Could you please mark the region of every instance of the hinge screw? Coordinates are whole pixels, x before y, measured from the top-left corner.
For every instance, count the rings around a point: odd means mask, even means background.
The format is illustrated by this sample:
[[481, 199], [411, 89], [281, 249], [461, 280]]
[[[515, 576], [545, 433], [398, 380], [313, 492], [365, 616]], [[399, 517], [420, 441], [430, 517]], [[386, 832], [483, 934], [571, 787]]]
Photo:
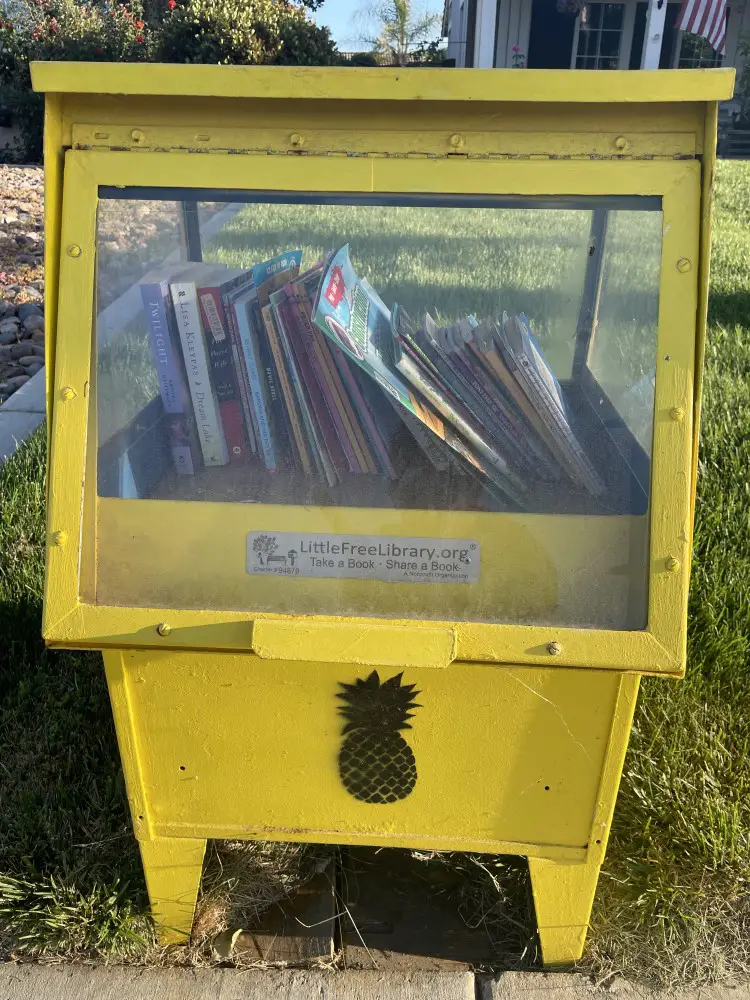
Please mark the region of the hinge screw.
[[674, 421], [679, 422], [684, 419], [685, 412], [683, 407], [678, 406], [674, 407], [670, 410], [670, 418]]
[[629, 148], [629, 144], [627, 140], [624, 136], [620, 136], [615, 139], [615, 146], [618, 151], [625, 152]]
[[66, 531], [62, 530], [58, 530], [52, 534], [52, 538], [54, 545], [61, 547], [67, 543], [68, 536]]
[[450, 144], [453, 148], [457, 149], [463, 147], [465, 143], [464, 137], [459, 134], [454, 134], [450, 136]]
[[679, 568], [680, 564], [678, 559], [673, 556], [669, 556], [665, 561], [665, 565], [667, 570], [671, 572], [676, 572]]
[[132, 141], [139, 144], [143, 143], [145, 140], [145, 133], [138, 129], [133, 129], [130, 134]]
[[547, 644], [547, 650], [549, 655], [556, 656], [562, 654], [562, 645], [557, 641], [552, 641]]
[[171, 632], [171, 626], [167, 623], [162, 621], [157, 627], [157, 631], [160, 636], [168, 636]]
[[64, 386], [61, 391], [61, 398], [65, 401], [70, 401], [75, 398], [77, 394], [73, 388], [69, 386]]
[[290, 137], [290, 141], [292, 146], [296, 147], [300, 147], [304, 145], [304, 138], [301, 134], [297, 133], [293, 133]]
[[691, 263], [688, 258], [682, 257], [677, 262], [677, 270], [681, 273], [686, 273], [690, 271], [691, 267]]
[[67, 247], [67, 255], [73, 258], [79, 258], [82, 254], [82, 248], [78, 245], [73, 244]]

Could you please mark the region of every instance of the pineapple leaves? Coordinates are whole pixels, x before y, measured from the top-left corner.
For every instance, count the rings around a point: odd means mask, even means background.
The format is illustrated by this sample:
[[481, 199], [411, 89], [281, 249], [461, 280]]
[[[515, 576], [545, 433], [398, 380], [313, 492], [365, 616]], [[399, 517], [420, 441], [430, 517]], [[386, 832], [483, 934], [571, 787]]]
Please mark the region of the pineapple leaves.
[[357, 678], [354, 683], [339, 682], [342, 689], [335, 696], [343, 702], [339, 707], [339, 714], [347, 721], [342, 731], [342, 735], [361, 729], [372, 731], [397, 731], [412, 728], [408, 720], [414, 718], [413, 709], [423, 707], [414, 700], [419, 694], [415, 684], [402, 684], [403, 671], [381, 682], [378, 672], [374, 670], [366, 679]]

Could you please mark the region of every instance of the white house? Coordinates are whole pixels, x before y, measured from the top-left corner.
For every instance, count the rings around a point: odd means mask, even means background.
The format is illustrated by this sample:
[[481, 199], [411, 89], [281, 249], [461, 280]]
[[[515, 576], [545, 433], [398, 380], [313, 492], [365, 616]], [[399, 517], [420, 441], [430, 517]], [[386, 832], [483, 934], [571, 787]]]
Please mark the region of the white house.
[[750, 35], [750, 0], [730, 0], [725, 56], [720, 56], [700, 37], [677, 31], [676, 24], [681, 3], [664, 0], [511, 0], [445, 0], [443, 32], [448, 39], [448, 58], [455, 59], [455, 66], [502, 67], [605, 69], [678, 68], [739, 65], [738, 43], [743, 35]]

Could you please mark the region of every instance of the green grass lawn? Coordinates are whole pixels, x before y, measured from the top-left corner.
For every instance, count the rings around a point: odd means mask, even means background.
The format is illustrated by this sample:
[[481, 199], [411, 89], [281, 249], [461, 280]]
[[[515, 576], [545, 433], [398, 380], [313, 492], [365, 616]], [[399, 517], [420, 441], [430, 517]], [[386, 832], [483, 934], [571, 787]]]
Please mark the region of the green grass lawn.
[[[686, 681], [646, 680], [640, 700], [606, 864], [600, 882], [585, 968], [601, 978], [615, 972], [652, 981], [693, 983], [736, 976], [750, 969], [750, 768], [747, 715], [750, 668], [750, 330], [750, 164], [721, 163], [717, 180], [711, 311], [694, 566], [691, 592], [689, 669]], [[126, 959], [142, 958], [153, 947], [139, 858], [132, 837], [101, 661], [97, 654], [47, 653], [39, 640], [42, 582], [44, 444], [39, 434], [0, 473], [0, 950], [8, 954], [69, 954]], [[522, 908], [517, 866], [482, 867], [461, 856], [444, 860], [467, 874], [461, 904], [469, 915], [482, 912], [498, 931], [521, 922], [530, 937], [529, 913]], [[556, 268], [565, 267], [566, 246], [562, 241], [548, 270], [550, 289], [522, 287], [528, 264], [511, 240], [506, 248], [510, 282], [527, 297], [519, 307], [535, 314], [529, 298], [552, 295]], [[380, 263], [393, 274], [392, 284], [379, 289], [387, 300], [405, 298], [424, 281], [394, 243]], [[471, 239], [459, 250], [475, 263], [468, 289], [457, 283], [446, 290], [445, 310], [476, 301], [482, 279]], [[294, 885], [305, 863], [299, 852], [276, 852], [279, 886]], [[245, 869], [268, 877], [268, 854]], [[232, 234], [224, 236], [220, 255], [232, 264]], [[237, 217], [236, 242], [239, 247], [244, 221]], [[517, 964], [519, 955], [506, 955], [501, 961]], [[214, 876], [211, 891], [227, 886]], [[631, 265], [637, 277], [640, 259]]]

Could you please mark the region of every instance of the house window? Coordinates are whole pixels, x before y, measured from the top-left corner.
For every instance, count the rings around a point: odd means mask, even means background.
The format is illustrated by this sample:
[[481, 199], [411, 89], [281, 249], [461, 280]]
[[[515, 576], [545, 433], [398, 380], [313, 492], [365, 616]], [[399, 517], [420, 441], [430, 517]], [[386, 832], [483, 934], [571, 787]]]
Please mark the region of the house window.
[[722, 65], [722, 58], [705, 39], [700, 36], [686, 32], [681, 34], [679, 45], [679, 53], [677, 61], [677, 68], [705, 68], [718, 67]]
[[578, 69], [618, 69], [623, 32], [625, 9], [625, 3], [604, 3], [596, 2], [586, 4], [581, 8], [576, 28], [574, 67]]

